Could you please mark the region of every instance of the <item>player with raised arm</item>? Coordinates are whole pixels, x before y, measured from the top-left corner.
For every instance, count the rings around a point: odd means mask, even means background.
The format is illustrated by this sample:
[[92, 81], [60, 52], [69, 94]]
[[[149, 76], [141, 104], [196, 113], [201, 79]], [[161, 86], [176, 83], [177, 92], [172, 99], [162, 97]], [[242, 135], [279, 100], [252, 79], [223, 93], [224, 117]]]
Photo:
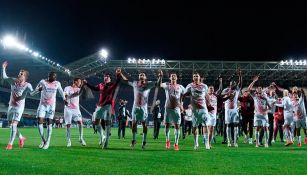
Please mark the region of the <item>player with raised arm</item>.
[[[53, 119], [54, 117], [56, 105], [56, 97], [57, 91], [59, 92], [65, 104], [67, 104], [66, 103], [63, 90], [60, 82], [56, 81], [57, 76], [55, 72], [49, 72], [48, 77], [48, 79], [44, 79], [39, 82], [33, 93], [34, 94], [39, 93], [40, 91], [41, 95], [40, 101], [37, 112], [38, 124], [39, 133], [41, 137], [42, 141], [38, 148], [47, 149], [49, 148], [52, 132]], [[47, 125], [47, 138], [44, 137], [44, 129], [43, 127], [44, 119], [46, 119]]]
[[2, 79], [9, 83], [11, 87], [11, 92], [7, 116], [10, 126], [11, 130], [10, 137], [8, 144], [6, 148], [7, 150], [11, 150], [13, 147], [13, 143], [17, 133], [20, 140], [19, 143], [21, 149], [24, 145], [25, 137], [23, 137], [17, 127], [18, 124], [22, 116], [24, 110], [25, 104], [25, 100], [26, 96], [28, 93], [33, 91], [32, 85], [30, 83], [26, 82], [28, 78], [29, 74], [28, 71], [21, 69], [17, 77], [18, 78], [12, 78], [7, 76], [6, 71], [8, 65], [7, 61], [2, 64]]
[[[237, 84], [234, 80], [230, 80], [230, 86], [222, 91], [222, 96], [226, 99], [225, 104], [225, 116], [226, 132], [228, 144], [229, 148], [231, 146], [238, 147], [238, 143], [237, 142], [239, 134], [239, 127], [238, 129], [239, 121], [239, 117], [238, 108], [237, 103], [238, 105], [238, 99], [240, 92], [240, 91], [242, 84], [242, 77], [240, 69], [238, 69], [237, 72], [239, 79]], [[235, 129], [234, 130], [234, 138], [233, 143], [232, 145], [231, 138], [231, 128]]]
[[142, 149], [145, 149], [147, 133], [147, 126], [146, 122], [148, 115], [148, 98], [151, 87], [152, 88], [159, 85], [160, 84], [159, 82], [161, 78], [162, 74], [161, 72], [159, 73], [158, 78], [158, 82], [151, 81], [147, 81], [147, 76], [145, 72], [140, 72], [139, 74], [138, 81], [128, 81], [128, 85], [129, 85], [133, 87], [134, 97], [134, 101], [131, 116], [132, 114], [132, 137], [131, 146], [133, 149], [136, 143], [137, 122], [141, 122], [143, 126], [143, 134], [142, 145]]
[[[256, 127], [255, 135], [256, 139], [256, 147], [259, 147], [260, 145], [259, 137], [260, 135], [260, 129], [263, 128], [264, 130], [265, 147], [269, 147], [268, 141], [269, 137], [268, 132], [269, 123], [268, 118], [268, 113], [270, 109], [270, 108], [267, 95], [266, 92], [266, 90], [263, 90], [261, 86], [257, 86], [256, 91], [250, 93], [254, 100], [255, 111], [254, 118], [254, 127]], [[258, 81], [259, 77], [260, 76], [256, 76], [253, 80], [251, 84], [248, 86], [248, 90], [251, 91], [255, 83]], [[271, 103], [273, 104], [276, 102], [275, 101]]]
[[185, 90], [183, 86], [179, 84], [177, 84], [177, 75], [174, 71], [169, 74], [170, 83], [162, 83], [162, 81], [159, 82], [161, 82], [160, 87], [162, 87], [165, 91], [166, 98], [165, 105], [164, 119], [165, 123], [166, 146], [166, 149], [170, 149], [170, 124], [173, 123], [175, 127], [175, 131], [174, 133], [175, 135], [174, 150], [177, 151], [179, 150], [178, 143], [180, 136], [180, 131], [181, 115], [181, 111], [183, 111], [182, 102], [182, 97], [184, 93], [184, 89]]
[[[114, 95], [116, 88], [120, 82], [121, 78], [126, 79], [124, 78], [120, 68], [116, 68], [116, 78], [115, 82], [111, 82], [111, 74], [109, 73], [105, 73], [104, 76], [104, 82], [99, 84], [95, 86], [91, 85], [85, 80], [83, 81], [85, 85], [87, 85], [91, 90], [98, 91], [100, 92], [100, 96], [97, 105], [93, 118], [94, 120], [95, 118], [95, 123], [94, 125], [96, 126], [100, 136], [100, 143], [103, 149], [105, 149], [108, 147], [108, 143], [110, 134], [111, 125], [112, 117], [111, 118], [113, 107]], [[105, 128], [105, 133], [103, 133], [103, 128]]]
[[83, 137], [83, 127], [82, 116], [80, 110], [79, 101], [79, 97], [81, 93], [81, 89], [82, 81], [80, 78], [75, 78], [73, 81], [72, 85], [68, 86], [64, 88], [64, 93], [67, 103], [65, 106], [64, 111], [64, 116], [66, 127], [66, 133], [68, 142], [67, 147], [71, 147], [71, 138], [70, 129], [72, 120], [76, 121], [78, 124], [79, 137], [79, 141], [84, 147], [86, 144]]

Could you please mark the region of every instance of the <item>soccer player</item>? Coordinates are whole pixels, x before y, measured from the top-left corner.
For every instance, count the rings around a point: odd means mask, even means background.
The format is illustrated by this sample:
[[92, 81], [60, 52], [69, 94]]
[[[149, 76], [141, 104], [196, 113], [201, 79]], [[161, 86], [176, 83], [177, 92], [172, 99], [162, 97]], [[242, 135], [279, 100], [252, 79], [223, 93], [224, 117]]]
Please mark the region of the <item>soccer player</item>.
[[[114, 82], [111, 81], [111, 74], [109, 73], [105, 73], [104, 76], [104, 82], [99, 84], [95, 86], [91, 85], [85, 80], [83, 82], [92, 90], [101, 92], [100, 93], [100, 97], [94, 114], [96, 114], [97, 115], [93, 116], [95, 119], [95, 125], [100, 135], [100, 143], [103, 149], [105, 149], [108, 147], [108, 143], [110, 134], [111, 124], [112, 116], [111, 118], [113, 108], [112, 104], [114, 103], [114, 95], [116, 88], [120, 82], [121, 78], [125, 78], [123, 76], [120, 68], [116, 68], [116, 81]], [[105, 128], [104, 131], [106, 133], [103, 133], [103, 128]]]
[[201, 83], [200, 75], [198, 72], [194, 72], [193, 75], [193, 82], [187, 85], [185, 92], [183, 97], [190, 96], [192, 108], [192, 120], [194, 139], [194, 150], [197, 150], [199, 146], [198, 141], [198, 132], [197, 130], [199, 124], [204, 125], [203, 121], [207, 122], [211, 122], [211, 121], [208, 117], [208, 111], [207, 107], [208, 101], [208, 87], [205, 83]]
[[83, 127], [82, 116], [80, 111], [79, 102], [79, 97], [81, 93], [81, 89], [82, 81], [80, 78], [75, 78], [72, 85], [64, 88], [64, 93], [67, 104], [64, 109], [64, 117], [66, 126], [67, 136], [68, 142], [67, 147], [71, 147], [71, 137], [70, 130], [72, 119], [78, 123], [79, 136], [79, 140], [82, 145], [85, 147], [86, 143], [83, 138]]
[[[222, 95], [223, 96], [227, 99], [225, 102], [225, 117], [226, 131], [228, 146], [231, 147], [231, 146], [238, 147], [237, 138], [238, 140], [239, 133], [239, 129], [238, 127], [239, 121], [238, 106], [237, 108], [238, 99], [240, 92], [242, 80], [241, 71], [237, 70], [239, 78], [238, 85], [234, 80], [230, 81], [230, 86], [227, 88], [223, 90]], [[234, 137], [233, 144], [231, 144], [231, 128], [235, 129], [234, 130]]]
[[147, 133], [147, 126], [146, 122], [148, 115], [148, 98], [151, 87], [152, 88], [159, 85], [159, 81], [160, 81], [162, 75], [161, 70], [158, 76], [158, 82], [148, 81], [147, 80], [147, 76], [145, 72], [140, 72], [139, 74], [138, 81], [128, 81], [128, 85], [132, 86], [133, 87], [134, 95], [134, 101], [132, 111], [132, 137], [131, 146], [133, 149], [136, 143], [137, 122], [141, 122], [143, 126], [143, 128], [142, 149], [145, 149]]
[[[243, 95], [237, 99], [240, 101], [240, 111], [242, 116], [243, 122], [243, 126], [242, 126], [244, 134], [244, 143], [254, 144], [253, 143], [253, 127], [254, 109], [254, 101], [250, 94], [248, 90], [244, 90]], [[249, 136], [248, 138], [248, 134], [249, 132]], [[247, 129], [248, 127], [248, 131]]]
[[[42, 141], [38, 148], [47, 149], [49, 148], [52, 132], [52, 128], [53, 120], [55, 112], [56, 104], [56, 97], [57, 91], [59, 92], [66, 105], [64, 94], [60, 82], [56, 81], [56, 73], [54, 72], [49, 72], [48, 77], [48, 79], [44, 79], [40, 81], [35, 89], [34, 94], [41, 92], [41, 96], [39, 105], [37, 113], [38, 123], [39, 134], [40, 134]], [[47, 138], [44, 137], [44, 131], [43, 124], [45, 118], [47, 121]]]
[[288, 90], [284, 90], [283, 93], [282, 104], [274, 104], [279, 107], [283, 107], [284, 109], [284, 125], [285, 135], [287, 139], [285, 146], [293, 145], [293, 138], [292, 134], [290, 130], [290, 127], [293, 121], [293, 106], [291, 100], [289, 96], [289, 92]]
[[300, 129], [303, 128], [305, 133], [305, 141], [307, 137], [306, 128], [306, 114], [304, 100], [305, 96], [304, 95], [303, 89], [301, 89], [301, 95], [299, 98], [297, 92], [291, 93], [293, 94], [292, 99], [292, 101], [294, 109], [294, 125], [296, 128], [296, 133], [298, 142], [298, 146], [301, 147], [302, 144], [301, 143]]
[[[268, 129], [269, 125], [268, 120], [268, 112], [270, 107], [268, 101], [267, 95], [265, 91], [267, 90], [263, 90], [261, 86], [258, 86], [256, 89], [255, 94], [254, 92], [250, 93], [254, 100], [255, 111], [254, 120], [254, 127], [256, 127], [255, 135], [256, 137], [256, 147], [259, 147], [260, 145], [259, 137], [260, 135], [260, 129], [263, 128], [264, 130], [265, 147], [269, 147], [268, 140]], [[248, 86], [248, 90], [251, 91], [254, 85], [259, 78], [259, 76], [256, 76], [253, 80], [251, 84]]]
[[216, 126], [217, 114], [217, 109], [218, 97], [220, 94], [222, 90], [222, 78], [219, 78], [219, 88], [215, 93], [214, 88], [214, 86], [209, 86], [208, 95], [209, 99], [208, 104], [211, 108], [211, 110], [209, 110], [209, 106], [208, 108], [209, 111], [208, 116], [206, 119], [206, 125], [204, 128], [204, 141], [206, 148], [206, 149], [210, 149], [212, 147], [211, 145], [212, 139], [214, 136], [214, 127]]
[[174, 71], [169, 74], [170, 83], [162, 83], [162, 81], [159, 82], [161, 82], [160, 87], [162, 87], [165, 91], [166, 98], [165, 105], [164, 119], [165, 123], [166, 146], [166, 149], [170, 149], [170, 124], [173, 123], [175, 128], [175, 133], [174, 131], [175, 137], [174, 146], [174, 150], [177, 151], [179, 150], [178, 143], [180, 136], [180, 129], [179, 129], [181, 121], [181, 111], [183, 111], [182, 101], [182, 97], [184, 93], [184, 89], [185, 90], [183, 86], [177, 83], [177, 75]]
[[2, 64], [2, 79], [6, 81], [10, 84], [11, 88], [11, 92], [8, 110], [7, 115], [9, 123], [11, 126], [11, 131], [10, 138], [8, 144], [6, 148], [7, 150], [11, 150], [13, 147], [13, 143], [17, 133], [20, 140], [19, 143], [21, 149], [24, 145], [25, 137], [23, 137], [19, 130], [18, 131], [17, 126], [22, 116], [24, 110], [25, 104], [25, 100], [27, 93], [32, 92], [33, 90], [32, 86], [30, 83], [26, 82], [28, 78], [29, 74], [28, 71], [21, 69], [17, 77], [18, 78], [12, 78], [7, 76], [6, 71], [8, 65], [7, 61]]
[[269, 131], [269, 135], [268, 144], [270, 147], [272, 144], [274, 123], [274, 115], [276, 108], [276, 106], [274, 105], [277, 101], [277, 98], [275, 88], [273, 86], [269, 86], [268, 91], [269, 89], [269, 92], [267, 98], [268, 103], [270, 108], [268, 112]]

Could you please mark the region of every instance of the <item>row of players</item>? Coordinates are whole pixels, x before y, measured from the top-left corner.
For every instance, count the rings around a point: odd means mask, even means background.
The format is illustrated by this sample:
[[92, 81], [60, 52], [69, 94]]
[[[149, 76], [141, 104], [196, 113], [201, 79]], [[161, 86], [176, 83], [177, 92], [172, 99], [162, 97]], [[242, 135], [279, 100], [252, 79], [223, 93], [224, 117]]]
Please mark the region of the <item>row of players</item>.
[[[8, 82], [11, 86], [11, 94], [8, 111], [8, 118], [11, 124], [11, 134], [7, 149], [11, 149], [16, 135], [20, 138], [20, 145], [22, 148], [25, 139], [17, 129], [17, 125], [22, 115], [24, 109], [26, 94], [34, 95], [40, 92], [41, 96], [37, 112], [38, 128], [42, 141], [39, 147], [43, 149], [48, 149], [50, 144], [52, 129], [52, 124], [55, 111], [57, 90], [65, 102], [64, 116], [67, 129], [68, 147], [71, 146], [70, 133], [70, 127], [72, 119], [78, 121], [79, 135], [79, 140], [82, 145], [86, 145], [83, 136], [83, 127], [81, 113], [79, 107], [79, 97], [85, 85], [92, 90], [101, 92], [93, 118], [94, 123], [100, 135], [100, 144], [103, 148], [107, 148], [110, 134], [112, 105], [115, 91], [121, 81], [133, 87], [134, 95], [134, 101], [132, 111], [132, 138], [131, 147], [134, 147], [136, 143], [136, 136], [137, 122], [141, 122], [143, 126], [143, 131], [142, 148], [144, 149], [146, 144], [147, 130], [146, 121], [148, 114], [148, 98], [151, 87], [160, 87], [164, 89], [166, 95], [165, 110], [164, 114], [165, 120], [166, 149], [170, 149], [170, 124], [174, 124], [175, 128], [175, 133], [174, 150], [179, 150], [178, 141], [180, 136], [180, 132], [179, 128], [181, 120], [180, 114], [183, 109], [183, 99], [190, 96], [192, 108], [192, 121], [194, 137], [194, 150], [199, 148], [197, 126], [201, 124], [204, 126], [204, 140], [206, 149], [211, 149], [211, 143], [216, 122], [217, 104], [218, 100], [223, 100], [225, 105], [225, 122], [227, 126], [227, 134], [228, 146], [238, 147], [238, 127], [239, 119], [237, 102], [242, 87], [242, 75], [240, 70], [236, 71], [239, 78], [238, 83], [232, 79], [229, 85], [226, 89], [222, 90], [222, 78], [218, 79], [220, 83], [218, 92], [214, 92], [214, 86], [208, 86], [201, 81], [200, 73], [193, 72], [192, 82], [185, 88], [177, 83], [177, 75], [174, 71], [169, 74], [170, 83], [162, 83], [163, 72], [159, 71], [157, 81], [147, 81], [147, 77], [145, 72], [139, 72], [138, 81], [129, 81], [123, 74], [120, 68], [116, 69], [116, 81], [111, 81], [111, 73], [105, 73], [103, 82], [95, 86], [91, 85], [85, 80], [79, 78], [75, 78], [71, 86], [66, 86], [63, 92], [60, 82], [56, 81], [56, 73], [52, 72], [48, 73], [48, 79], [44, 79], [40, 81], [34, 90], [30, 83], [26, 83], [29, 73], [25, 70], [21, 70], [17, 78], [9, 78], [6, 74], [6, 70], [8, 63], [4, 62], [2, 65], [2, 78]], [[287, 139], [287, 145], [293, 144], [293, 137], [290, 131], [290, 126], [295, 118], [297, 129], [306, 128], [306, 113], [304, 105], [303, 94], [299, 99], [297, 89], [290, 94], [287, 90], [284, 90], [284, 96], [281, 104], [276, 104], [276, 99], [273, 95], [277, 87], [274, 82], [267, 88], [257, 87], [255, 91], [251, 93], [254, 100], [255, 109], [254, 113], [254, 127], [256, 127], [256, 147], [259, 147], [259, 132], [262, 127], [264, 132], [265, 147], [268, 147], [268, 113], [276, 106], [283, 107], [285, 120], [284, 127]], [[252, 91], [254, 84], [259, 78], [257, 75], [248, 87], [248, 91]], [[47, 124], [47, 138], [44, 137], [43, 123], [46, 118]], [[231, 135], [232, 131], [234, 134], [233, 141]]]

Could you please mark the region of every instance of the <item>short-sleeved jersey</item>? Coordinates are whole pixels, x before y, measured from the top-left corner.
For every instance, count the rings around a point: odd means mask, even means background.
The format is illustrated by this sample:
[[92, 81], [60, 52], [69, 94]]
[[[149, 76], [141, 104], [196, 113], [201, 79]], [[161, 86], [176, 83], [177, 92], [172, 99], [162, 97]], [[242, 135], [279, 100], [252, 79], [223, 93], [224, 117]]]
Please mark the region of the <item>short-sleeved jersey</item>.
[[50, 105], [55, 106], [56, 102], [56, 96], [58, 90], [59, 92], [63, 99], [64, 99], [64, 95], [63, 90], [61, 86], [61, 83], [57, 81], [49, 82], [46, 80], [41, 80], [36, 88], [37, 90], [40, 85], [42, 88], [40, 101], [40, 105]]
[[173, 85], [170, 83], [162, 83], [161, 86], [165, 91], [165, 92], [166, 97], [165, 108], [169, 108], [174, 109], [178, 107], [180, 107], [180, 99], [181, 97], [184, 93], [184, 88], [183, 86], [178, 84], [174, 85]]
[[33, 90], [32, 85], [29, 83], [25, 82], [21, 84], [19, 83], [13, 82], [11, 85], [11, 94], [9, 104], [11, 106], [23, 108], [25, 105], [25, 98], [28, 92], [32, 92]]
[[147, 83], [143, 84], [142, 84], [138, 81], [134, 81], [132, 82], [128, 82], [129, 85], [133, 87], [134, 95], [134, 106], [141, 107], [147, 107], [148, 103], [148, 99], [149, 93], [151, 88], [155, 87], [156, 83], [157, 82], [148, 81]]
[[71, 86], [68, 86], [64, 88], [64, 95], [67, 96], [67, 101], [68, 103], [66, 107], [70, 109], [79, 109], [79, 98], [80, 88], [76, 87], [75, 88]]
[[211, 94], [207, 95], [209, 96], [209, 102], [210, 106], [211, 106], [215, 109], [211, 111], [208, 112], [214, 115], [217, 113], [217, 109], [218, 99], [216, 95], [214, 94], [209, 95]]
[[292, 97], [291, 101], [292, 100], [294, 115], [294, 119], [298, 120], [300, 119], [304, 119], [305, 116], [306, 118], [306, 114], [304, 100], [302, 95], [299, 99], [297, 99], [293, 97]]
[[262, 93], [261, 95], [257, 95], [256, 93], [251, 93], [252, 98], [253, 96], [254, 101], [255, 113], [254, 111], [255, 115], [267, 115], [268, 107], [268, 102], [267, 98], [266, 93]]
[[208, 86], [206, 84], [202, 83], [201, 83], [197, 85], [193, 83], [191, 83], [186, 87], [185, 92], [185, 94], [190, 94], [191, 100], [191, 106], [192, 104], [193, 108], [202, 109], [207, 109], [206, 103], [206, 99], [205, 99], [208, 92]]
[[230, 88], [227, 88], [222, 91], [228, 93], [232, 93], [234, 94], [233, 97], [232, 97], [228, 99], [224, 102], [225, 104], [225, 110], [233, 109], [237, 109], [238, 99], [240, 92], [240, 88], [238, 87], [237, 86], [234, 90]]

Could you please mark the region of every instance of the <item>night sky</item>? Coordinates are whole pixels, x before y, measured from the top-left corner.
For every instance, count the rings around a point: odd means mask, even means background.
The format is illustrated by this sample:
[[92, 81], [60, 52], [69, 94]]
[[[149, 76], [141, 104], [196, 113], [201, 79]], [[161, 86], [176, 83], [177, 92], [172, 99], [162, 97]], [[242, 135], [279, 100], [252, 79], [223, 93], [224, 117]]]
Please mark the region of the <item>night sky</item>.
[[264, 8], [253, 7], [241, 8], [222, 5], [213, 7], [204, 5], [180, 3], [176, 4], [154, 4], [132, 3], [117, 1], [112, 3], [100, 2], [90, 2], [67, 1], [63, 2], [47, 1], [18, 2], [14, 1], [1, 1], [0, 10], [0, 34], [3, 35], [8, 33], [17, 34], [20, 40], [24, 40], [28, 46], [39, 51], [44, 55], [61, 63], [65, 64], [91, 54], [104, 47], [109, 50], [111, 59], [126, 59], [130, 57], [144, 57], [148, 58], [157, 57], [165, 59], [196, 60], [245, 60], [249, 59], [258, 60], [279, 60], [290, 57], [299, 59], [307, 57], [307, 13], [305, 9], [295, 7], [285, 8], [279, 8], [271, 6]]

